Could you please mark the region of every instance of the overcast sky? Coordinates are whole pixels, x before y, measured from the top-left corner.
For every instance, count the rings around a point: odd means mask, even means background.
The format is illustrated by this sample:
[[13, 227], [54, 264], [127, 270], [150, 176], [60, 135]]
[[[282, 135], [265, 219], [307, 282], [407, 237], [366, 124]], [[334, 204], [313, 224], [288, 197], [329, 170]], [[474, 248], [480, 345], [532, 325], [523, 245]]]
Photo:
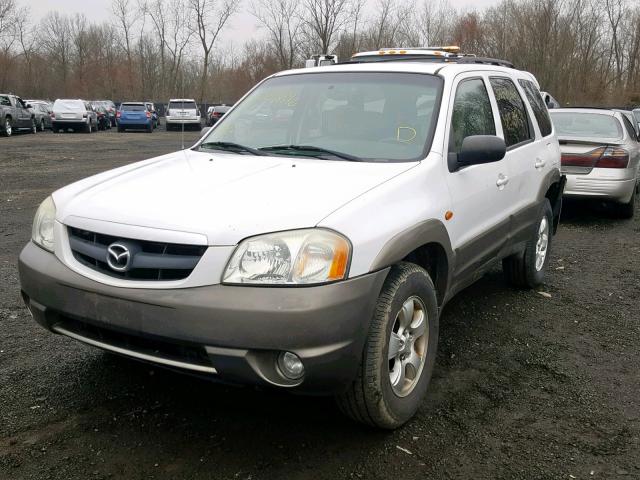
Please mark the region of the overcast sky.
[[[34, 20], [38, 20], [51, 11], [70, 14], [83, 13], [90, 21], [99, 22], [109, 19], [111, 15], [111, 0], [18, 0], [20, 4], [30, 8]], [[240, 46], [248, 39], [262, 34], [255, 21], [254, 17], [247, 12], [250, 0], [244, 0], [240, 12], [231, 19], [221, 41], [227, 45], [231, 43], [235, 46]], [[495, 4], [498, 0], [450, 0], [451, 5], [460, 9], [481, 9], [489, 5]], [[375, 0], [369, 0], [370, 8], [374, 8]], [[416, 4], [421, 2], [413, 0]]]

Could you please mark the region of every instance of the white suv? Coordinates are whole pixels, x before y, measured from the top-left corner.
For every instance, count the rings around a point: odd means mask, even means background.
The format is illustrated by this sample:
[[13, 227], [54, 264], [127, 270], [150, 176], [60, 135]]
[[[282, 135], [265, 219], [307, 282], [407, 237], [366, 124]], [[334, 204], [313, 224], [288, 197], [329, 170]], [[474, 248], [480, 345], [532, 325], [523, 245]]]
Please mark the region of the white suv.
[[168, 106], [165, 121], [167, 130], [179, 129], [184, 127], [186, 129], [190, 128], [201, 129], [201, 117], [199, 109], [194, 99], [170, 99]]
[[426, 393], [436, 357], [439, 315], [446, 302], [501, 260], [508, 281], [523, 288], [542, 283], [560, 213], [563, 185], [558, 144], [535, 78], [528, 73], [480, 59], [445, 55], [441, 58], [392, 58], [384, 62], [357, 59], [347, 64], [282, 72], [265, 79], [232, 108], [193, 148], [109, 171], [64, 187], [45, 200], [35, 216], [32, 240], [20, 254], [20, 277], [24, 299], [36, 321], [49, 330], [110, 351], [224, 381], [275, 386], [300, 392], [334, 394], [346, 415], [381, 428], [395, 428], [412, 417]]

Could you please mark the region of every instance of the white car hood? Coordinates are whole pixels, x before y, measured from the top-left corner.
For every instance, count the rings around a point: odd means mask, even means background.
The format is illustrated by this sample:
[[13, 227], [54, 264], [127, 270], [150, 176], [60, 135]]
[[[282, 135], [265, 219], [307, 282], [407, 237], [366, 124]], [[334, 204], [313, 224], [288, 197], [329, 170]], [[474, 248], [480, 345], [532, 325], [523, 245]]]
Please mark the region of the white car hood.
[[227, 154], [186, 150], [123, 167], [75, 183], [56, 192], [53, 197], [57, 207], [57, 220], [64, 223], [67, 217], [77, 217], [113, 223], [206, 235], [209, 245], [235, 245], [244, 238], [262, 233], [315, 226], [324, 218], [354, 198], [416, 165], [416, 163], [372, 163]]

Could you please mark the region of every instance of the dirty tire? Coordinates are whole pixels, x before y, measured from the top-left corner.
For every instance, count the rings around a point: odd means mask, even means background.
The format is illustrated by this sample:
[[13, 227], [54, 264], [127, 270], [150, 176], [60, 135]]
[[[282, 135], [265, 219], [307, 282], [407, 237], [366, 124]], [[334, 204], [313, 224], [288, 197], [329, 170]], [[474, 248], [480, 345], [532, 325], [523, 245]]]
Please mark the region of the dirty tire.
[[[516, 253], [502, 260], [503, 271], [506, 279], [511, 285], [521, 288], [533, 288], [542, 284], [544, 280], [544, 274], [549, 262], [553, 238], [552, 232], [553, 216], [551, 205], [548, 199], [545, 199], [530, 237], [527, 243], [524, 251]], [[549, 225], [548, 242], [544, 262], [541, 269], [536, 269], [536, 246], [538, 239], [539, 227], [544, 217]]]
[[5, 121], [5, 125], [3, 126], [3, 130], [2, 132], [3, 136], [7, 137], [11, 136], [13, 132], [12, 123], [10, 118], [6, 118]]
[[618, 213], [619, 217], [625, 219], [629, 219], [633, 218], [635, 211], [635, 206], [637, 187], [632, 195], [630, 201], [626, 203], [618, 205]]
[[[379, 296], [364, 349], [362, 360], [356, 379], [346, 392], [336, 397], [339, 408], [346, 415], [356, 421], [382, 429], [395, 429], [410, 420], [419, 407], [426, 393], [435, 362], [438, 337], [438, 312], [435, 287], [428, 273], [421, 267], [412, 263], [402, 262], [392, 267]], [[404, 398], [395, 394], [391, 385], [388, 356], [390, 336], [397, 316], [405, 301], [412, 297], [419, 297], [426, 309], [428, 332], [424, 365], [421, 374], [412, 390]]]

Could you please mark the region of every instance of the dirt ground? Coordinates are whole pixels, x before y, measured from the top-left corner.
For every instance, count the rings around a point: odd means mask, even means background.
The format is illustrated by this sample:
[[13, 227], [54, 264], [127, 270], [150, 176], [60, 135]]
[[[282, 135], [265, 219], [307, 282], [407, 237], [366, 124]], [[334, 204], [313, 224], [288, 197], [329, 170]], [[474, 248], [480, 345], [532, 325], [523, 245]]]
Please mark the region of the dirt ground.
[[[38, 204], [52, 191], [75, 180], [123, 164], [176, 150], [180, 145], [180, 133], [117, 133], [113, 131], [93, 134], [23, 134], [0, 141], [0, 479], [337, 479], [341, 478], [464, 479], [593, 479], [640, 478], [640, 214], [632, 221], [617, 220], [609, 211], [583, 204], [569, 204], [555, 241], [548, 280], [541, 293], [507, 288], [498, 268], [456, 297], [443, 311], [438, 359], [429, 394], [414, 420], [394, 433], [380, 433], [343, 419], [330, 399], [294, 396], [278, 392], [222, 386], [112, 356], [44, 330], [31, 320], [20, 299], [17, 266], [18, 253], [30, 237], [31, 220]], [[186, 135], [188, 146], [198, 135], [193, 132]]]

